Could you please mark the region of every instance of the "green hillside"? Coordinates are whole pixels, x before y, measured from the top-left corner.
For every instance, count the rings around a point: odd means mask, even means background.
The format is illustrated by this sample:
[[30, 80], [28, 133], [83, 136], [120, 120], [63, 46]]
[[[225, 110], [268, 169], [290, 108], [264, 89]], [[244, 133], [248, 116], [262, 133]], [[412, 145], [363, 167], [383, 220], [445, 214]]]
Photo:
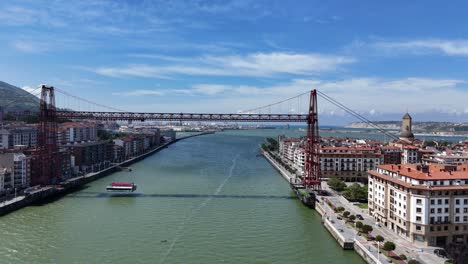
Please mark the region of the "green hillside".
[[2, 107], [4, 112], [18, 111], [22, 111], [26, 110], [37, 111], [39, 106], [39, 99], [20, 88], [0, 81], [0, 107]]

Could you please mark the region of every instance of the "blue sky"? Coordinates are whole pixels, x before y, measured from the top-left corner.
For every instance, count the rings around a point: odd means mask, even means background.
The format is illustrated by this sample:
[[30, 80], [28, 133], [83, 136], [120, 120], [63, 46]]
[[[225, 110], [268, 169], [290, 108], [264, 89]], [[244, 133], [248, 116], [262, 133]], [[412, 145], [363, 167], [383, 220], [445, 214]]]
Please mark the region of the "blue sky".
[[[132, 111], [169, 112], [235, 112], [278, 101], [315, 88], [329, 95], [373, 120], [397, 120], [408, 109], [415, 120], [468, 121], [468, 22], [466, 1], [262, 1], [258, 0], [218, 1], [40, 1], [19, 0], [0, 2], [0, 80], [28, 89], [43, 83], [51, 84], [70, 93], [101, 103]], [[325, 102], [319, 101], [321, 124], [336, 124], [354, 120]]]

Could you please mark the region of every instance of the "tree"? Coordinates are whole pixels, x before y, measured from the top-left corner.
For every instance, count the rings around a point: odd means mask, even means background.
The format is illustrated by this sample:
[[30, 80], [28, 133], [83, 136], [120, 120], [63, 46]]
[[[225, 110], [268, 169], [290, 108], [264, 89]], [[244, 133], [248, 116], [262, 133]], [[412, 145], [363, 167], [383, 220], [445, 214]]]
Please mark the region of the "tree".
[[406, 255], [402, 254], [401, 253], [400, 257], [402, 260], [406, 260], [407, 259]]
[[351, 215], [347, 218], [349, 218], [349, 220], [353, 221], [357, 218], [356, 217], [355, 215]]
[[347, 187], [343, 192], [343, 194], [348, 200], [353, 201], [358, 201], [367, 200], [367, 187], [361, 187], [359, 184], [355, 183], [350, 186]]
[[375, 237], [375, 241], [379, 242], [383, 242], [384, 241], [384, 237], [380, 235], [378, 235]]
[[363, 225], [362, 230], [364, 233], [369, 233], [373, 231], [373, 230], [372, 226], [368, 225]]
[[410, 259], [412, 260], [408, 261], [408, 264], [420, 264], [420, 262], [414, 259]]
[[450, 243], [447, 248], [447, 252], [448, 254], [452, 259], [454, 263], [465, 263], [466, 259], [468, 259], [468, 246], [464, 244], [452, 243]]
[[384, 243], [383, 249], [387, 251], [392, 251], [396, 249], [396, 245], [392, 242], [388, 241]]
[[360, 221], [358, 221], [355, 223], [355, 227], [359, 229], [362, 229], [363, 225], [364, 224]]
[[344, 207], [340, 206], [336, 208], [336, 211], [341, 212], [342, 212], [346, 209]]
[[279, 147], [278, 141], [273, 138], [270, 137], [266, 139], [268, 143], [268, 147], [270, 151], [276, 151], [280, 148]]
[[11, 113], [7, 113], [3, 116], [3, 120], [6, 121], [15, 121], [16, 119]]
[[327, 183], [328, 183], [329, 187], [336, 191], [340, 192], [344, 190], [346, 188], [346, 184], [340, 179], [335, 177], [330, 179], [329, 179]]
[[349, 211], [345, 211], [344, 213], [343, 211], [343, 216], [347, 218], [349, 218], [347, 217], [351, 214], [350, 213]]

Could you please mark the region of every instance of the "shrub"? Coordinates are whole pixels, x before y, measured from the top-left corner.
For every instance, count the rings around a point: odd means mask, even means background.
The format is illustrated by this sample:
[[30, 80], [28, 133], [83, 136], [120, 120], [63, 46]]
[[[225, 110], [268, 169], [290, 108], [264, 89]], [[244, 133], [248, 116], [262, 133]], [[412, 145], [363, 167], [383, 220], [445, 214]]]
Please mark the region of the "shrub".
[[408, 264], [420, 264], [420, 262], [414, 259], [413, 259], [409, 261]]
[[388, 241], [384, 243], [383, 249], [387, 251], [392, 251], [396, 249], [396, 245], [392, 242]]
[[354, 221], [356, 218], [356, 216], [354, 215], [350, 215], [349, 218], [349, 220]]
[[355, 223], [356, 228], [361, 229], [363, 227], [363, 223], [359, 221]]
[[344, 207], [340, 206], [341, 207], [337, 207], [336, 209], [338, 212], [342, 212], [346, 209]]
[[377, 235], [375, 238], [376, 241], [379, 242], [383, 242], [384, 241], [384, 237], [380, 235]]
[[406, 260], [407, 259], [406, 255], [402, 254], [401, 253], [400, 257], [402, 260]]
[[364, 233], [369, 233], [373, 231], [373, 230], [372, 226], [368, 225], [363, 225], [362, 230]]
[[343, 214], [343, 216], [347, 218], [350, 214], [350, 212], [348, 211], [344, 211]]

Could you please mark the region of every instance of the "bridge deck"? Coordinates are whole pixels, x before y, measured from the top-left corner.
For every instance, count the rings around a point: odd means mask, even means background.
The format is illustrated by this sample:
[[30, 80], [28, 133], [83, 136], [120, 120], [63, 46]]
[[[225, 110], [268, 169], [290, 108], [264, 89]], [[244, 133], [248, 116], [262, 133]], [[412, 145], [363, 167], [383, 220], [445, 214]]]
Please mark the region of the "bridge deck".
[[212, 121], [235, 122], [306, 122], [308, 118], [308, 115], [302, 114], [222, 114], [200, 113], [144, 113], [122, 112], [99, 112], [77, 111], [57, 111], [57, 118], [77, 120], [89, 119], [98, 120], [114, 120], [116, 121], [133, 120], [172, 121]]

